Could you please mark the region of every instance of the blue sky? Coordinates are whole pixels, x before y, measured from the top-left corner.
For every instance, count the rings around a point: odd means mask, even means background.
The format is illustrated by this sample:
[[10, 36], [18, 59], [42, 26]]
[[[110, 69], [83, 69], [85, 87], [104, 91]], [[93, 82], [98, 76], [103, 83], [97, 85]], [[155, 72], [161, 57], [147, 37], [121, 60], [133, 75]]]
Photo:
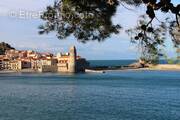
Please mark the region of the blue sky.
[[[105, 41], [100, 43], [96, 42], [88, 42], [87, 44], [83, 44], [78, 42], [72, 37], [70, 37], [65, 40], [58, 40], [54, 33], [47, 35], [38, 35], [38, 26], [44, 22], [36, 17], [29, 17], [29, 14], [36, 13], [45, 9], [47, 5], [53, 4], [53, 0], [12, 0], [1, 0], [0, 3], [0, 42], [2, 41], [7, 42], [18, 49], [23, 50], [33, 49], [34, 50], [46, 52], [51, 52], [55, 53], [60, 52], [66, 52], [71, 45], [76, 45], [79, 54], [84, 57], [88, 59], [133, 59], [138, 58], [139, 55], [136, 46], [130, 43], [129, 37], [123, 32], [119, 35], [115, 35]], [[145, 10], [143, 7], [139, 8], [132, 8], [136, 11], [130, 11], [120, 6], [117, 13], [113, 18], [113, 23], [120, 23], [125, 29], [129, 27], [133, 27], [137, 22], [137, 16], [143, 14]], [[174, 54], [173, 50], [171, 47], [171, 43], [167, 41], [167, 48], [166, 50], [169, 55], [173, 56]], [[26, 18], [17, 16], [17, 14], [23, 13], [24, 11], [28, 14]], [[174, 0], [177, 4], [179, 0]], [[15, 17], [11, 15], [15, 13]]]

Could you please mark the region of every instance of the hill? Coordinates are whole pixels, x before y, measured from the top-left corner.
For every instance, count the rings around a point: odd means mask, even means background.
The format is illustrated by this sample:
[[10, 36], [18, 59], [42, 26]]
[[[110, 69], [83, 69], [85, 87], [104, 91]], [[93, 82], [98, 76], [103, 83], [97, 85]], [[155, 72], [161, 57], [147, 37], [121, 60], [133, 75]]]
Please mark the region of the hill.
[[0, 55], [4, 55], [6, 50], [14, 49], [16, 48], [14, 48], [10, 45], [8, 43], [2, 42], [0, 44]]

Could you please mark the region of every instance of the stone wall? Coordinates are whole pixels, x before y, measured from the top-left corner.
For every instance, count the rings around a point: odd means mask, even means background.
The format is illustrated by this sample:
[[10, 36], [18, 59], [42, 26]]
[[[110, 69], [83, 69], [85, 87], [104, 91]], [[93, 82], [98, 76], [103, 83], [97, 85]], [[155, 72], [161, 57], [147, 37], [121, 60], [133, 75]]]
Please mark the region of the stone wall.
[[58, 69], [56, 65], [53, 66], [49, 65], [42, 65], [39, 69], [38, 67], [38, 71], [41, 72], [57, 72], [57, 68]]

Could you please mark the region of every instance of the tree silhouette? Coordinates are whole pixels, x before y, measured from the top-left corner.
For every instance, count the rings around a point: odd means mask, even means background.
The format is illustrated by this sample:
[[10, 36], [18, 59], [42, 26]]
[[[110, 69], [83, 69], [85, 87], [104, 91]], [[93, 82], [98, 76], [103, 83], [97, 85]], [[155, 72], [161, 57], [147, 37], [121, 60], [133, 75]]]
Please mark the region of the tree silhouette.
[[[48, 32], [55, 31], [59, 39], [63, 39], [67, 37], [72, 35], [79, 41], [84, 43], [90, 40], [102, 41], [109, 37], [113, 34], [118, 34], [122, 28], [119, 24], [115, 25], [112, 22], [112, 18], [117, 11], [117, 7], [120, 5], [131, 5], [136, 6], [143, 5], [147, 6], [146, 15], [151, 19], [142, 24], [135, 29], [134, 30], [138, 29], [139, 33], [135, 37], [135, 39], [140, 40], [144, 43], [145, 41], [146, 46], [151, 46], [146, 50], [150, 55], [154, 54], [158, 54], [157, 46], [162, 45], [163, 41], [157, 38], [161, 37], [164, 38], [165, 32], [164, 30], [168, 31], [172, 36], [174, 43], [178, 44], [177, 37], [175, 37], [173, 32], [171, 32], [175, 25], [177, 29], [180, 29], [179, 26], [178, 18], [180, 15], [180, 4], [176, 5], [171, 2], [171, 0], [57, 0], [53, 6], [48, 6], [41, 18], [45, 21], [44, 25], [39, 26], [39, 34], [50, 33]], [[167, 22], [168, 24], [162, 31], [157, 28], [161, 26], [152, 26], [152, 22], [156, 17], [156, 11], [160, 11], [164, 13], [168, 13], [169, 12], [174, 15], [176, 19], [170, 21], [163, 22], [162, 26]], [[153, 43], [152, 41], [153, 38]]]
[[0, 45], [0, 55], [4, 55], [6, 50], [14, 49], [16, 49], [12, 47], [8, 44], [4, 42], [1, 42]]
[[126, 30], [127, 34], [131, 37], [131, 42], [137, 45], [141, 54], [141, 59], [149, 63], [157, 63], [159, 59], [160, 56], [162, 56], [161, 50], [164, 46], [165, 48], [165, 40], [167, 36], [166, 34], [168, 25], [164, 22], [160, 24], [153, 27], [151, 23], [151, 27], [146, 27], [147, 22], [148, 24], [148, 19], [147, 15], [143, 15], [139, 17], [138, 24], [135, 28], [133, 28]]
[[113, 25], [112, 21], [111, 20], [113, 15], [115, 14], [117, 6], [118, 6], [118, 2], [114, 3], [114, 5], [109, 5], [106, 1], [94, 0], [67, 0], [63, 0], [54, 3], [54, 6], [48, 6], [42, 17], [42, 19], [46, 21], [45, 25], [38, 27], [41, 29], [39, 33], [41, 34], [45, 33], [49, 33], [51, 31], [57, 31], [57, 36], [59, 39], [63, 39], [71, 35], [74, 35], [77, 39], [78, 40], [82, 42], [85, 42], [89, 40], [96, 40], [101, 41], [105, 39], [106, 38], [110, 37], [110, 35], [114, 33], [115, 34], [119, 33], [119, 31], [121, 27], [120, 25]]
[[130, 5], [138, 6], [139, 5], [143, 3], [147, 6], [147, 9], [146, 14], [149, 16], [150, 20], [144, 27], [148, 28], [148, 27], [155, 17], [156, 17], [155, 12], [159, 10], [165, 13], [170, 12], [176, 16], [176, 21], [179, 26], [178, 17], [179, 15], [180, 17], [180, 4], [175, 6], [171, 1], [172, 0], [57, 0], [54, 4], [53, 6], [48, 6], [47, 9], [42, 16], [42, 20], [46, 21], [45, 25], [42, 25], [38, 28], [40, 29], [39, 33], [41, 34], [48, 33], [52, 31], [56, 31], [57, 32], [57, 36], [59, 39], [63, 39], [71, 35], [73, 35], [79, 40], [82, 42], [85, 42], [89, 40], [96, 40], [101, 41], [109, 37], [113, 34], [118, 34], [121, 27], [120, 25], [113, 25], [112, 20], [111, 20], [113, 16], [117, 11], [117, 7], [123, 3]]

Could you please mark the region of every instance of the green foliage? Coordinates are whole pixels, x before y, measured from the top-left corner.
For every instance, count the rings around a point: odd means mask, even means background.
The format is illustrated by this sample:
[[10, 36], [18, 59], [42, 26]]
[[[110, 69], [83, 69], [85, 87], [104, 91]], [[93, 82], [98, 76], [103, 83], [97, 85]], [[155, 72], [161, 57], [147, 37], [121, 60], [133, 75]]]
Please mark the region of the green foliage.
[[147, 7], [146, 13], [152, 20], [154, 19], [156, 15], [155, 16], [155, 11], [161, 10], [159, 11], [166, 13], [170, 12], [176, 16], [176, 21], [179, 26], [179, 23], [177, 19], [178, 16], [180, 16], [180, 4], [176, 5], [175, 5], [170, 1], [172, 0], [142, 0], [145, 5], [146, 3]]
[[[160, 1], [154, 0], [56, 0], [56, 1], [53, 6], [48, 6], [47, 9], [42, 16], [42, 19], [47, 22], [45, 24], [40, 26], [39, 29], [40, 29], [39, 34], [44, 34], [53, 31], [57, 32], [57, 36], [59, 39], [63, 39], [71, 35], [75, 36], [79, 41], [84, 42], [88, 41], [89, 40], [96, 40], [101, 41], [109, 37], [113, 34], [118, 34], [121, 27], [120, 25], [113, 25], [112, 20], [113, 15], [117, 12], [117, 9], [118, 5], [123, 5], [124, 7], [124, 3], [130, 5], [138, 6], [143, 3], [147, 6], [147, 10], [146, 12], [149, 17], [151, 20], [146, 26], [148, 27], [149, 23], [153, 22], [152, 21], [155, 17], [155, 11], [160, 10], [163, 12], [167, 12], [170, 11], [177, 16], [179, 16], [180, 9], [180, 5], [175, 6], [171, 1], [172, 0], [158, 0]], [[148, 31], [152, 31], [152, 29], [148, 29]]]
[[164, 57], [168, 64], [177, 64], [177, 59], [175, 58], [170, 58], [166, 55], [164, 55]]
[[1, 42], [0, 45], [0, 55], [4, 55], [4, 54], [6, 50], [15, 49], [8, 44], [3, 42]]
[[[142, 58], [153, 63], [157, 62], [160, 56], [162, 56], [161, 52], [159, 48], [164, 46], [164, 42], [167, 36], [167, 32], [168, 30], [176, 47], [180, 42], [174, 35], [173, 31], [175, 27], [179, 27], [178, 17], [180, 16], [180, 4], [178, 5], [173, 4], [170, 0], [57, 0], [53, 6], [48, 6], [41, 18], [45, 21], [44, 25], [39, 26], [39, 34], [48, 34], [49, 32], [56, 31], [58, 39], [63, 39], [68, 37], [72, 35], [79, 41], [84, 43], [90, 40], [102, 41], [109, 37], [113, 34], [118, 34], [122, 28], [119, 24], [115, 25], [112, 22], [112, 18], [117, 11], [117, 7], [120, 5], [124, 6], [126, 4], [135, 6], [139, 6], [143, 3], [147, 8], [146, 13], [147, 16], [141, 16], [137, 27], [126, 31], [131, 38], [131, 42], [138, 44], [141, 50]], [[170, 12], [176, 16], [176, 20], [170, 21], [166, 20], [165, 22], [162, 22], [158, 25], [153, 25], [152, 22], [156, 17], [156, 11], [160, 11], [164, 13]]]
[[[154, 0], [56, 0], [53, 6], [48, 6], [46, 10], [42, 16], [42, 18], [45, 22], [45, 24], [40, 26], [39, 29], [40, 29], [39, 34], [46, 34], [52, 31], [56, 31], [58, 39], [63, 39], [67, 37], [72, 35], [76, 37], [78, 41], [85, 42], [89, 40], [95, 40], [102, 41], [107, 38], [108, 38], [113, 34], [118, 34], [121, 27], [120, 25], [114, 25], [112, 22], [112, 18], [113, 16], [117, 11], [118, 4], [124, 6], [124, 3], [130, 5], [138, 6], [143, 3], [147, 6], [147, 10], [146, 13], [149, 17], [151, 19], [146, 25], [145, 24], [143, 29], [146, 30], [146, 26], [148, 32], [152, 32], [153, 28], [149, 27], [150, 23], [152, 22], [156, 15], [155, 16], [155, 11], [160, 10], [163, 12], [167, 13], [169, 11], [177, 16], [175, 17], [178, 18], [180, 10], [180, 5], [175, 6], [171, 1], [172, 0], [158, 0], [160, 1]], [[138, 39], [138, 37], [135, 38]]]
[[117, 0], [113, 6], [109, 5], [106, 1], [100, 0], [101, 1], [93, 0], [86, 0], [88, 1], [80, 0], [63, 0], [61, 1], [55, 2], [54, 6], [48, 6], [42, 17], [42, 19], [46, 21], [46, 24], [39, 27], [40, 31], [39, 33], [41, 34], [48, 33], [52, 31], [56, 31], [57, 32], [57, 36], [59, 39], [63, 39], [71, 35], [74, 35], [77, 39], [78, 40], [82, 42], [85, 42], [89, 40], [96, 40], [101, 41], [105, 39], [106, 38], [110, 37], [111, 34], [118, 34], [121, 27], [120, 25], [113, 25], [112, 20], [111, 22], [112, 16], [115, 14], [118, 4]]
[[160, 48], [165, 47], [164, 42], [166, 38], [166, 36], [167, 28], [165, 23], [160, 23], [162, 24], [153, 27], [151, 23], [151, 27], [148, 27], [147, 25], [148, 21], [148, 17], [146, 15], [142, 15], [138, 21], [138, 25], [134, 28], [126, 30], [127, 34], [131, 37], [131, 42], [137, 44], [141, 53], [141, 59], [145, 59], [143, 60], [154, 64], [155, 64], [159, 61], [159, 57], [161, 57], [162, 56]]
[[173, 58], [168, 58], [167, 60], [168, 64], [176, 64], [176, 60]]
[[[176, 21], [171, 21], [170, 18], [167, 18], [166, 21], [167, 24], [168, 22], [168, 28], [170, 29], [168, 29], [171, 36], [172, 41], [174, 44], [174, 46], [178, 48], [180, 44], [180, 26], [178, 26]], [[180, 20], [180, 18], [178, 17], [179, 22]]]

